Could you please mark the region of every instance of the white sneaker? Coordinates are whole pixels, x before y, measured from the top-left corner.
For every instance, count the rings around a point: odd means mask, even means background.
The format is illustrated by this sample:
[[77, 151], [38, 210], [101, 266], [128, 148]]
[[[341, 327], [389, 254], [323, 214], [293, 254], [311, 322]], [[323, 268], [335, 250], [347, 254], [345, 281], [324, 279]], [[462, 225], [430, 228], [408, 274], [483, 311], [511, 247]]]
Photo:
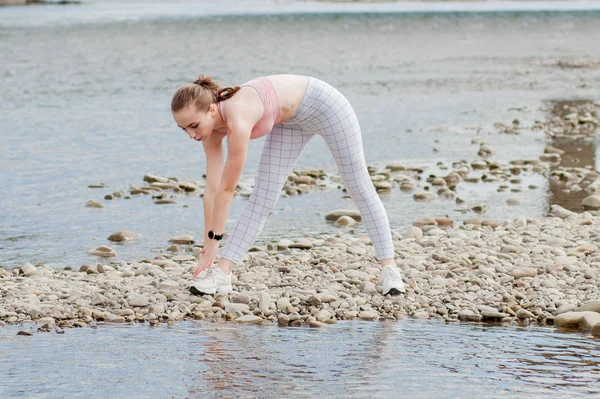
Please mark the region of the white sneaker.
[[207, 269], [205, 276], [192, 283], [189, 290], [192, 294], [196, 295], [222, 293], [227, 293], [232, 291], [231, 279], [232, 273], [227, 274], [223, 273], [219, 267], [215, 265]]
[[380, 282], [382, 289], [382, 295], [398, 295], [405, 292], [405, 288], [402, 279], [399, 268], [396, 266], [388, 265], [383, 267], [381, 273], [380, 278]]

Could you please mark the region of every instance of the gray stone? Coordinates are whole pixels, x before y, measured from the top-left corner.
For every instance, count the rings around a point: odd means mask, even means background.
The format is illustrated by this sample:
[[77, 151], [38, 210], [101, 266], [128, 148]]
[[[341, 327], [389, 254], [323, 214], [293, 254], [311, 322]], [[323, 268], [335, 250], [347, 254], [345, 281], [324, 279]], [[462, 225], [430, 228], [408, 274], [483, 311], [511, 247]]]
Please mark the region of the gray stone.
[[261, 317], [253, 315], [245, 315], [235, 319], [235, 322], [240, 323], [259, 324], [263, 322], [263, 320]]

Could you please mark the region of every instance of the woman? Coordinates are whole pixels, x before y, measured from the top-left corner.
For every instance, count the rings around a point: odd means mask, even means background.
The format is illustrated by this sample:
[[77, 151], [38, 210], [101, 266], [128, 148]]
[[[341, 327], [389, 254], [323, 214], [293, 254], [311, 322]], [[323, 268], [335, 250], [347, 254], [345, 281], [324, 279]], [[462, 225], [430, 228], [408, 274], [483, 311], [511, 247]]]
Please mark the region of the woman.
[[[360, 127], [356, 115], [346, 98], [332, 86], [315, 78], [295, 75], [274, 75], [255, 79], [239, 86], [221, 88], [210, 78], [201, 75], [194, 83], [182, 86], [174, 94], [171, 105], [173, 116], [178, 126], [186, 132], [191, 139], [202, 142], [207, 158], [206, 185], [204, 196], [204, 220], [205, 224], [204, 245], [198, 264], [193, 273], [193, 278], [207, 268], [207, 273], [191, 285], [190, 291], [195, 294], [209, 294], [232, 291], [231, 272], [261, 231], [268, 215], [277, 202], [285, 182], [309, 140], [316, 134], [323, 137], [334, 157], [345, 187], [357, 205], [374, 246], [382, 269], [380, 280], [383, 295], [404, 293], [404, 285], [394, 259], [394, 252], [387, 214], [370, 179], [364, 157]], [[217, 266], [213, 265], [223, 234], [233, 195], [245, 162], [249, 140], [257, 138], [267, 135], [253, 191], [246, 208], [226, 240]], [[222, 142], [227, 137], [228, 155], [224, 164]]]

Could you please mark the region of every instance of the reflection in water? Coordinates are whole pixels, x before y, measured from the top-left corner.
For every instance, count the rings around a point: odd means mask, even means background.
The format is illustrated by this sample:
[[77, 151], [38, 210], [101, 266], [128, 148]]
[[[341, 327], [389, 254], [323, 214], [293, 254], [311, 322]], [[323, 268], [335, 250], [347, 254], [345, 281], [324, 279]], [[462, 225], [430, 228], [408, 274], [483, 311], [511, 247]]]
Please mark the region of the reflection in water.
[[[562, 137], [553, 137], [550, 144], [553, 147], [564, 152], [561, 156], [561, 161], [550, 169], [554, 171], [560, 168], [583, 168], [594, 170], [596, 166], [595, 157], [596, 150], [595, 139], [592, 132], [581, 138], [569, 138], [568, 129]], [[582, 205], [582, 200], [591, 194], [585, 188], [568, 190], [562, 178], [556, 180], [551, 178], [549, 182], [549, 206], [556, 204], [572, 211], [579, 212], [585, 211]], [[580, 100], [564, 101], [554, 101], [552, 104], [552, 116], [561, 118], [576, 111], [578, 106], [580, 107], [594, 103], [589, 100]], [[587, 184], [592, 183], [589, 180]]]
[[68, 330], [65, 335], [37, 334], [32, 337], [15, 336], [22, 327], [8, 326], [0, 329], [0, 397], [139, 397], [143, 398], [236, 397], [349, 397], [472, 398], [542, 397], [554, 392], [569, 397], [596, 397], [600, 387], [600, 342], [578, 334], [562, 334], [549, 327], [488, 326], [477, 324], [451, 324], [408, 320], [401, 322], [343, 322], [320, 329], [300, 328], [280, 328], [274, 325], [256, 326], [239, 326], [232, 323], [182, 322], [173, 327], [150, 327], [142, 325], [120, 325]]

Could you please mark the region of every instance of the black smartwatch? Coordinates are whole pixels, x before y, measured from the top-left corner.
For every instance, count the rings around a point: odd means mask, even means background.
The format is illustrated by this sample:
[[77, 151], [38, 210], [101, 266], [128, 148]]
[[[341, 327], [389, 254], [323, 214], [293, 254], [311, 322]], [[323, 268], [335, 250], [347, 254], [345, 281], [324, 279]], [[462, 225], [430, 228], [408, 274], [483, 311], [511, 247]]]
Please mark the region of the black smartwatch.
[[211, 239], [217, 240], [218, 241], [222, 240], [223, 236], [223, 234], [217, 235], [219, 234], [214, 234], [216, 233], [212, 230], [209, 230], [208, 234], [208, 238]]

